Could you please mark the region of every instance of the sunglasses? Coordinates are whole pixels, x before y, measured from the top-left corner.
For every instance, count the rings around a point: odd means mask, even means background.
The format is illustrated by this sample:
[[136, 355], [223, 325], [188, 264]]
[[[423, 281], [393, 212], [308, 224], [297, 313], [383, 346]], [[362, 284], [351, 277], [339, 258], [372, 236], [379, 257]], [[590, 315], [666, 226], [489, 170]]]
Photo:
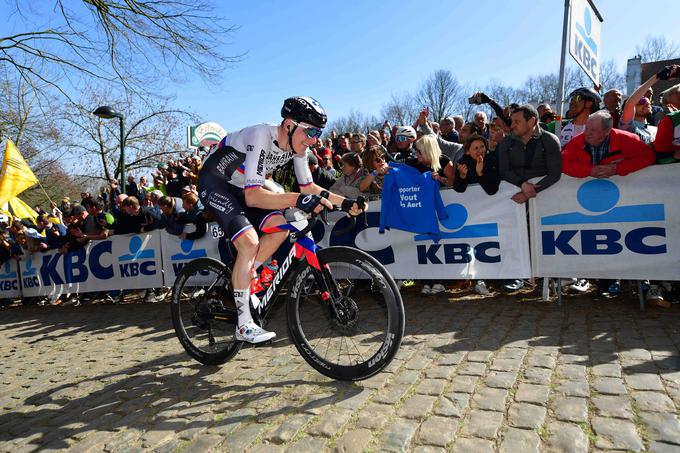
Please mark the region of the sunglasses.
[[305, 131], [307, 138], [320, 138], [322, 134], [322, 129], [310, 126], [306, 126], [299, 124], [301, 123], [293, 122], [295, 125], [301, 128]]
[[648, 105], [650, 104], [649, 98], [648, 100], [645, 96], [638, 101], [638, 105], [643, 105], [641, 106]]
[[378, 163], [383, 162], [384, 162], [384, 157], [382, 156], [378, 156], [373, 160]]
[[404, 136], [397, 136], [395, 140], [398, 142], [402, 143], [407, 141], [408, 139], [408, 137]]
[[584, 99], [580, 96], [582, 95], [577, 95], [573, 97], [570, 99], [576, 102], [579, 102]]

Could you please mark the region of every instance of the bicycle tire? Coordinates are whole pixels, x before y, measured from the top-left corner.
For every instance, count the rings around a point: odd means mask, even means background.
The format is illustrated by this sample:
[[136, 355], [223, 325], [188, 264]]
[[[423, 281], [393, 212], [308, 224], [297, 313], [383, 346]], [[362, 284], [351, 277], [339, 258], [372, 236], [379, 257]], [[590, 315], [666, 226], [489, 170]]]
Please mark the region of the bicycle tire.
[[[208, 365], [221, 365], [236, 355], [242, 346], [242, 342], [235, 340], [234, 335], [237, 322], [237, 312], [231, 291], [231, 270], [222, 261], [205, 257], [193, 260], [185, 265], [177, 276], [172, 292], [171, 315], [175, 332], [182, 346], [190, 356], [201, 363]], [[214, 319], [215, 313], [224, 314], [223, 319]], [[217, 342], [215, 334], [220, 335]], [[215, 281], [219, 277], [224, 281]]]
[[[341, 300], [347, 318], [343, 320], [332, 311], [329, 301], [325, 301], [311, 268], [305, 261], [299, 264], [291, 280], [291, 288], [287, 303], [287, 317], [290, 336], [300, 354], [317, 371], [336, 380], [355, 381], [368, 378], [378, 373], [390, 363], [399, 349], [404, 332], [405, 316], [401, 295], [396, 284], [385, 268], [373, 257], [362, 251], [350, 247], [334, 246], [317, 251], [317, 255], [326, 279], [331, 278], [342, 294]], [[336, 360], [328, 352], [332, 345], [339, 348]], [[348, 347], [345, 357], [339, 360], [344, 344]]]

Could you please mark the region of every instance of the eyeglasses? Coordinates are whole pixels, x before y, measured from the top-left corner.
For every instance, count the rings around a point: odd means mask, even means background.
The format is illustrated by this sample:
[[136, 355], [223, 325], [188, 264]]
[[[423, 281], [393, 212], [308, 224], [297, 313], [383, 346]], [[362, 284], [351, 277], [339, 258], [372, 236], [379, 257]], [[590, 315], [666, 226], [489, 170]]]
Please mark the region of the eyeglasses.
[[575, 102], [579, 102], [583, 99], [581, 95], [576, 95], [572, 97], [571, 100]]
[[395, 142], [399, 142], [401, 143], [406, 142], [409, 138], [405, 136], [399, 135], [400, 136], [396, 136], [395, 140], [397, 141]]
[[638, 101], [638, 105], [643, 105], [641, 106], [647, 105], [651, 104], [650, 103], [649, 99], [645, 98], [647, 97], [643, 97]]
[[294, 124], [304, 130], [307, 137], [308, 138], [320, 138], [322, 134], [322, 129], [310, 126], [306, 126], [301, 124], [294, 121], [293, 122]]
[[382, 156], [377, 156], [374, 160], [374, 162], [379, 163], [384, 162], [384, 157]]

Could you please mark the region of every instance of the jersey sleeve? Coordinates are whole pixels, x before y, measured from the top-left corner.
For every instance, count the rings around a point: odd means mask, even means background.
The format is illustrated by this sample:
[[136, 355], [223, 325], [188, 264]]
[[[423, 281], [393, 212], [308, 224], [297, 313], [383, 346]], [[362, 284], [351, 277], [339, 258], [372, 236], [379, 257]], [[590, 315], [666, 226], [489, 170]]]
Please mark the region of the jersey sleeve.
[[306, 154], [301, 156], [296, 154], [293, 158], [293, 164], [296, 177], [299, 186], [302, 187], [308, 186], [313, 183], [313, 180], [311, 172], [309, 168], [308, 162]]
[[245, 151], [244, 172], [244, 189], [260, 187], [265, 184], [266, 171], [265, 164], [266, 156], [267, 136], [254, 129], [253, 133], [244, 138]]

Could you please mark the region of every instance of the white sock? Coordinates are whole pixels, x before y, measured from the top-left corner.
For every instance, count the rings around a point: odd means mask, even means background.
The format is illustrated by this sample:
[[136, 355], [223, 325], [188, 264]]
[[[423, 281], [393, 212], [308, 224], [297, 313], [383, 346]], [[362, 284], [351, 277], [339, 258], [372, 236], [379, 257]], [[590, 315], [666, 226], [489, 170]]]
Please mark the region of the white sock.
[[236, 305], [238, 313], [238, 326], [242, 326], [248, 322], [252, 321], [252, 316], [250, 310], [249, 304], [250, 298], [250, 292], [249, 287], [248, 289], [236, 290], [233, 291], [234, 298]]

